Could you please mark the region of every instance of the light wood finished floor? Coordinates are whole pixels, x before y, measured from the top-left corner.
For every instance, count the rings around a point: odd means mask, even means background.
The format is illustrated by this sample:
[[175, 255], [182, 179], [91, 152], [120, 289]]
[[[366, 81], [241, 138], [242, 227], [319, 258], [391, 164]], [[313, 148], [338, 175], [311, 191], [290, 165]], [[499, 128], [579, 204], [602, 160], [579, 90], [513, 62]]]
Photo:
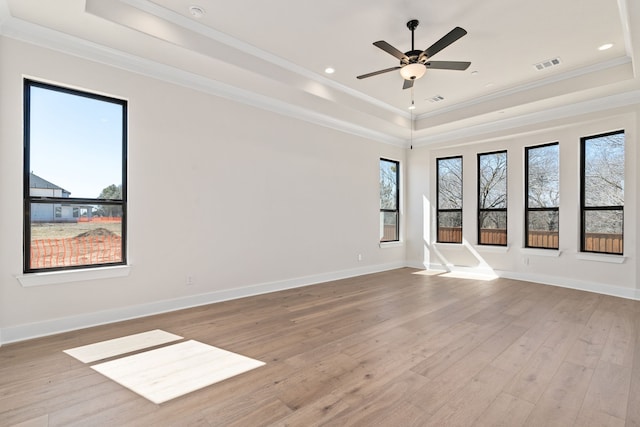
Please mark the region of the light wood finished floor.
[[[216, 304], [4, 346], [0, 348], [0, 425], [5, 426], [130, 426], [374, 426], [640, 426], [640, 302], [567, 289], [509, 280], [481, 281], [440, 277], [411, 269], [403, 269]], [[157, 406], [96, 372], [87, 365], [63, 353], [65, 349], [154, 329], [160, 329], [267, 362], [263, 367]]]

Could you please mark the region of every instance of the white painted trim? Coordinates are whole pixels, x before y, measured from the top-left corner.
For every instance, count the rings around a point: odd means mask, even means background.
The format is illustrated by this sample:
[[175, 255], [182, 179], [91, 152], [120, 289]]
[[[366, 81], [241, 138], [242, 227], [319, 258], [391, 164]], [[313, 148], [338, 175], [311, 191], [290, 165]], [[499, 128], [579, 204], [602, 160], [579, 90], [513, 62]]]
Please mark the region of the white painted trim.
[[553, 257], [559, 257], [562, 251], [555, 249], [548, 249], [526, 248], [521, 248], [520, 251], [523, 255], [530, 256]]
[[407, 147], [406, 139], [400, 138], [343, 120], [297, 105], [266, 96], [163, 64], [139, 57], [114, 49], [17, 19], [12, 17], [1, 29], [4, 36], [113, 67], [224, 98], [230, 100], [339, 131], [391, 145]]
[[114, 266], [61, 271], [29, 273], [15, 276], [23, 287], [28, 287], [50, 285], [82, 281], [122, 277], [129, 276], [131, 267], [129, 264], [125, 266]]
[[600, 262], [620, 264], [624, 263], [626, 258], [625, 256], [617, 255], [604, 254], [588, 253], [576, 253], [576, 259], [581, 260]]
[[[165, 8], [147, 0], [120, 0], [120, 2], [131, 6], [179, 26], [185, 30], [194, 32], [248, 54], [269, 62], [299, 75], [335, 89], [373, 105], [393, 113], [411, 119], [410, 113], [370, 96], [309, 70], [283, 58], [210, 27]], [[90, 11], [90, 3], [103, 0], [87, 0], [86, 10], [90, 13], [96, 13]]]
[[554, 120], [566, 118], [633, 105], [640, 103], [640, 90], [635, 90], [605, 97], [567, 105], [527, 114], [520, 115], [512, 118], [478, 124], [419, 138], [414, 138], [412, 147], [422, 147], [468, 137], [475, 137], [476, 141], [484, 134], [508, 130], [529, 125], [534, 125]]
[[569, 278], [536, 274], [498, 270], [494, 270], [482, 268], [447, 266], [435, 263], [430, 263], [428, 270], [468, 274], [478, 274], [483, 275], [492, 274], [499, 277], [547, 285], [567, 288], [607, 295], [629, 299], [640, 300], [640, 289], [631, 288], [608, 284], [573, 279]]
[[499, 271], [495, 273], [500, 277], [548, 285], [573, 289], [590, 292], [618, 297], [636, 300], [640, 300], [640, 289], [631, 288], [608, 284], [577, 280], [568, 278], [542, 275], [517, 272]]
[[392, 241], [390, 242], [381, 242], [379, 243], [379, 247], [383, 249], [388, 248], [392, 248], [405, 246], [403, 241]]
[[509, 245], [505, 246], [493, 245], [482, 245], [478, 244], [472, 246], [479, 252], [500, 253], [505, 253], [509, 252], [510, 247]]
[[150, 303], [95, 312], [27, 324], [6, 327], [0, 330], [0, 345], [90, 327], [153, 315], [188, 308], [294, 288], [311, 285], [405, 267], [403, 262], [374, 265], [358, 268], [308, 276], [273, 282], [252, 285], [241, 288], [217, 291], [204, 294], [186, 296], [169, 300], [156, 301]]
[[420, 115], [416, 118], [417, 121], [481, 104], [497, 99], [518, 94], [530, 90], [582, 76], [626, 64], [631, 63], [631, 58], [627, 57], [619, 57], [609, 61], [603, 62], [555, 75], [526, 84], [520, 85], [514, 88], [508, 89], [476, 98], [466, 102], [460, 103], [428, 113]]

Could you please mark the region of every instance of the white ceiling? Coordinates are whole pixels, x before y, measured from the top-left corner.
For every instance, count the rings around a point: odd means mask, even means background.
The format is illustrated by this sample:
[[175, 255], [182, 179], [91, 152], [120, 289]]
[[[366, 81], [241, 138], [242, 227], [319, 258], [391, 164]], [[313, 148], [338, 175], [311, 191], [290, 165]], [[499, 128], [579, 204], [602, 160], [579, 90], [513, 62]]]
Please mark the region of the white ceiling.
[[[416, 49], [423, 50], [458, 25], [469, 33], [433, 57], [433, 60], [471, 61], [467, 71], [431, 70], [415, 84], [415, 141], [429, 143], [445, 136], [481, 132], [538, 115], [562, 115], [575, 108], [602, 108], [603, 99], [612, 104], [638, 101], [640, 85], [637, 74], [640, 45], [640, 6], [636, 0], [441, 0], [421, 1], [399, 0], [376, 1], [366, 0], [307, 2], [298, 0], [246, 1], [200, 0], [0, 0], [0, 29], [2, 34], [144, 73], [379, 140], [403, 145], [409, 137], [411, 90], [402, 90], [402, 78], [397, 71], [359, 80], [355, 76], [398, 65], [396, 59], [371, 43], [383, 39], [403, 52], [411, 49], [411, 34], [405, 23], [412, 18], [421, 21], [415, 33]], [[560, 66], [538, 71], [532, 64], [560, 57]], [[191, 5], [201, 6], [206, 15], [196, 19], [188, 12]], [[613, 48], [601, 52], [597, 48], [605, 43], [613, 43]], [[337, 70], [330, 76], [323, 72], [329, 65]], [[445, 99], [434, 103], [428, 99], [439, 95]]]

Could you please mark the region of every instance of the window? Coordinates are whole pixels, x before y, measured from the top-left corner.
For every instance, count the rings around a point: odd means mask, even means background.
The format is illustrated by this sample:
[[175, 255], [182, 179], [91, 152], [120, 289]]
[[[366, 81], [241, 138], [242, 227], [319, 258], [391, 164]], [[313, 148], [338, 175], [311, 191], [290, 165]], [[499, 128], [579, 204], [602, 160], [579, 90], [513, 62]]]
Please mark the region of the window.
[[491, 245], [507, 246], [507, 151], [478, 154], [478, 244]]
[[399, 162], [385, 159], [380, 159], [380, 242], [384, 242], [399, 241]]
[[624, 159], [625, 139], [624, 130], [605, 134], [581, 138], [581, 251], [614, 254], [623, 254], [623, 219], [624, 197]]
[[444, 243], [462, 243], [462, 193], [463, 189], [462, 170], [462, 156], [442, 158], [437, 160], [437, 242]]
[[559, 249], [559, 143], [553, 143], [529, 147], [525, 147], [525, 189], [527, 196], [525, 214], [525, 233], [526, 237], [525, 246], [529, 248]]
[[111, 265], [126, 264], [126, 161], [127, 105], [125, 101], [55, 86], [30, 80], [24, 80], [24, 272], [63, 270]]

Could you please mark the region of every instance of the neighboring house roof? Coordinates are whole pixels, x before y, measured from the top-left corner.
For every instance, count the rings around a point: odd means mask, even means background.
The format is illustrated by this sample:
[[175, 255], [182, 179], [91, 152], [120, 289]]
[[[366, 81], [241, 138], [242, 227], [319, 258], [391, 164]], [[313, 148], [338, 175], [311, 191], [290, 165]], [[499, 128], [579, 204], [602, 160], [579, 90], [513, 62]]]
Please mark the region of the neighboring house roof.
[[30, 175], [30, 188], [42, 188], [47, 189], [62, 190], [63, 194], [70, 195], [70, 192], [38, 176], [31, 172]]

